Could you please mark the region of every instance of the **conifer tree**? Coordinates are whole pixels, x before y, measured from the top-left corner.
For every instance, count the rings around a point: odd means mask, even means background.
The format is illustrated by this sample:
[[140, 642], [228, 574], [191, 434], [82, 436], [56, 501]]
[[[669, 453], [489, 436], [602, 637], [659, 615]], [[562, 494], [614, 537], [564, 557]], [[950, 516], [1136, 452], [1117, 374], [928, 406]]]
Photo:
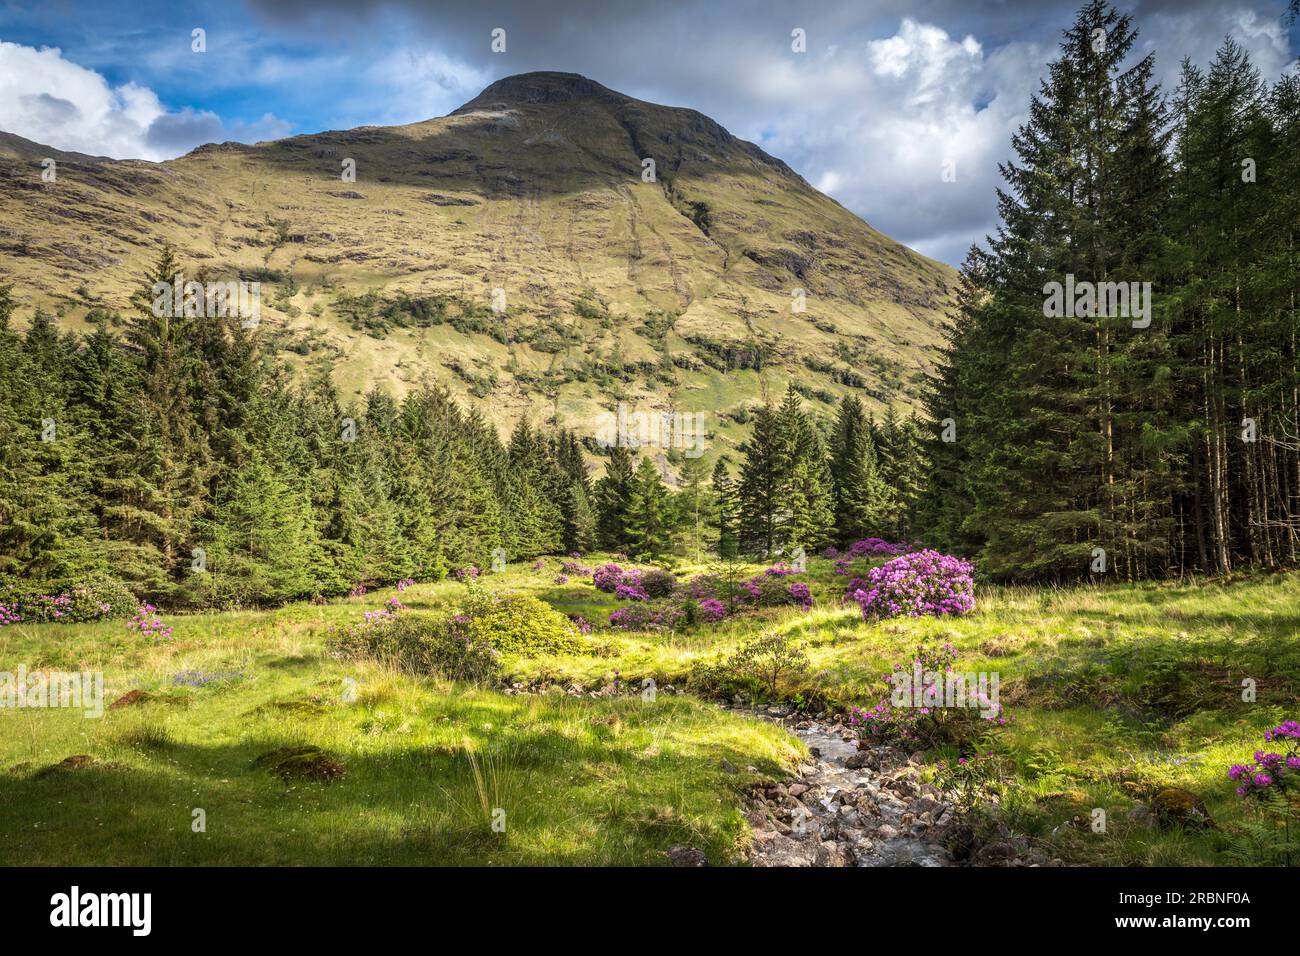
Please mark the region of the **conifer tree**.
[[658, 468], [650, 457], [643, 457], [635, 471], [627, 510], [626, 529], [628, 540], [634, 554], [655, 557], [663, 555], [668, 550], [670, 530], [669, 497]]

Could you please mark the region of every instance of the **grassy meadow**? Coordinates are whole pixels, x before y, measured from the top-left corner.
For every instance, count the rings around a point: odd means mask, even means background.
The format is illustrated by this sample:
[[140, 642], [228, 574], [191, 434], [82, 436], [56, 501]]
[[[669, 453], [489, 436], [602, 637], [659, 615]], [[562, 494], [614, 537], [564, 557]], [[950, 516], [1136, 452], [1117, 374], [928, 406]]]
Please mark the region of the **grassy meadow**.
[[[324, 648], [331, 626], [358, 620], [397, 592], [261, 611], [164, 616], [175, 629], [170, 643], [151, 643], [116, 621], [0, 627], [0, 670], [103, 671], [106, 705], [135, 690], [144, 698], [91, 720], [69, 709], [0, 711], [0, 829], [8, 838], [7, 863], [26, 865], [507, 865], [662, 864], [671, 845], [699, 846], [713, 863], [741, 863], [749, 829], [741, 808], [746, 786], [784, 774], [804, 754], [800, 742], [781, 728], [683, 693], [693, 666], [720, 660], [760, 633], [783, 632], [802, 641], [811, 665], [806, 677], [781, 687], [779, 696], [815, 710], [876, 703], [882, 674], [926, 639], [953, 643], [959, 670], [998, 672], [1008, 723], [995, 744], [1011, 771], [1001, 809], [1007, 822], [1067, 861], [1105, 865], [1209, 865], [1237, 862], [1229, 850], [1245, 811], [1225, 770], [1261, 746], [1263, 732], [1300, 711], [1300, 575], [1064, 589], [979, 588], [975, 613], [960, 619], [895, 620], [871, 625], [838, 600], [845, 582], [822, 560], [808, 562], [815, 607], [768, 609], [676, 632], [627, 633], [602, 627], [617, 602], [582, 578], [556, 585], [557, 560], [540, 572], [522, 564], [486, 578], [491, 587], [529, 592], [596, 624], [587, 654], [504, 659], [508, 681], [551, 690], [511, 695], [331, 658]], [[1168, 785], [1200, 796], [1216, 825], [1208, 830], [1164, 829], [1128, 819], [1132, 807]], [[276, 776], [257, 758], [298, 747], [319, 747], [342, 765], [342, 777], [327, 783]], [[399, 598], [412, 609], [454, 607], [465, 586], [450, 580], [411, 586]], [[616, 678], [633, 686], [652, 676], [662, 691], [654, 698], [589, 696]], [[1108, 810], [1106, 833], [1060, 824], [1099, 807]], [[1255, 681], [1256, 702], [1241, 700], [1245, 678]], [[75, 754], [94, 758], [80, 767], [60, 764]], [[504, 828], [492, 826], [495, 808], [505, 810]], [[755, 573], [759, 565], [737, 565], [737, 576]], [[682, 565], [681, 577], [710, 568]]]

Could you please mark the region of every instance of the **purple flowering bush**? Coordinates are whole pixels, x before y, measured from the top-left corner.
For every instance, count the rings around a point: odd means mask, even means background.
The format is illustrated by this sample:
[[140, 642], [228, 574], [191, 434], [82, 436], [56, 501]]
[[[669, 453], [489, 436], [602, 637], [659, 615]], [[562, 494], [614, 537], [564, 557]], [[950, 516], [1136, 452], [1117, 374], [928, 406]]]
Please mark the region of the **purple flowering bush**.
[[[911, 662], [894, 664], [891, 672], [882, 676], [883, 697], [871, 708], [852, 707], [849, 713], [849, 725], [857, 730], [861, 738], [922, 747], [952, 744], [968, 752], [976, 741], [987, 739], [1010, 723], [1004, 709], [976, 686], [965, 688], [964, 706], [945, 706], [946, 697], [943, 683], [953, 672], [958, 653], [952, 644], [918, 646]], [[895, 704], [896, 688], [904, 702]]]
[[1253, 753], [1253, 762], [1249, 764], [1240, 763], [1232, 765], [1228, 772], [1229, 778], [1238, 783], [1237, 794], [1243, 798], [1260, 797], [1269, 793], [1279, 793], [1300, 795], [1300, 721], [1288, 720], [1264, 734], [1264, 740], [1278, 748], [1283, 752], [1258, 750]]
[[127, 629], [153, 640], [170, 640], [172, 636], [172, 627], [164, 623], [156, 607], [150, 604], [145, 604], [139, 607], [136, 613], [126, 624]]
[[702, 623], [716, 623], [726, 618], [729, 612], [727, 606], [723, 602], [713, 599], [700, 599], [687, 598], [662, 601], [640, 602], [616, 609], [609, 616], [610, 626], [626, 630], [671, 629]]
[[805, 583], [801, 582], [795, 582], [787, 586], [787, 592], [792, 602], [800, 606], [806, 611], [812, 608], [813, 600], [809, 586]]
[[828, 549], [823, 556], [836, 560], [833, 569], [834, 573], [841, 576], [850, 576], [854, 574], [854, 563], [859, 561], [868, 562], [884, 558], [893, 558], [917, 549], [912, 546], [901, 543], [889, 542], [879, 538], [866, 538], [854, 542], [843, 552], [828, 553], [835, 549]]
[[644, 572], [623, 569], [616, 565], [604, 565], [596, 570], [594, 579], [601, 590], [610, 590], [619, 598], [643, 607], [617, 608], [608, 618], [612, 626], [630, 630], [718, 623], [748, 607], [796, 606], [808, 611], [814, 602], [808, 583], [789, 579], [800, 572], [786, 565], [778, 564], [747, 580], [737, 582], [719, 573], [700, 574], [681, 584], [669, 572], [656, 569]]
[[715, 623], [724, 619], [728, 613], [728, 609], [724, 603], [715, 599], [704, 599], [699, 601], [698, 605], [700, 610], [701, 618], [705, 621], [711, 623]]
[[0, 586], [0, 627], [25, 621], [29, 623], [82, 623], [108, 619], [128, 617], [139, 605], [137, 599], [120, 581], [104, 576], [93, 576], [88, 580], [54, 594], [32, 589], [22, 589], [16, 584]]
[[614, 593], [617, 600], [632, 601], [645, 601], [649, 600], [650, 596], [638, 583], [621, 583], [616, 586]]
[[481, 573], [478, 567], [473, 565], [458, 568], [453, 571], [453, 575], [457, 581], [462, 582], [471, 581], [477, 579]]
[[614, 593], [619, 585], [623, 582], [625, 572], [617, 563], [607, 563], [596, 568], [592, 573], [593, 584], [598, 590], [608, 593]]
[[911, 546], [903, 543], [890, 542], [880, 538], [873, 537], [853, 542], [847, 551], [852, 558], [867, 557], [892, 557], [904, 554], [911, 550]]
[[866, 586], [853, 593], [866, 621], [900, 616], [919, 617], [927, 615], [942, 616], [967, 614], [975, 608], [971, 563], [930, 549], [899, 556], [867, 572]]
[[790, 582], [785, 580], [792, 572], [783, 569], [779, 565], [775, 568], [768, 568], [763, 573], [743, 582], [737, 596], [737, 605], [749, 605], [759, 607], [767, 607], [793, 605], [799, 606], [806, 610], [812, 606], [812, 597], [808, 585], [802, 582]]
[[1236, 793], [1259, 811], [1262, 819], [1243, 822], [1240, 836], [1234, 840], [1228, 852], [1239, 861], [1253, 865], [1273, 865], [1290, 866], [1300, 859], [1300, 721], [1290, 719], [1264, 733], [1264, 742], [1271, 745], [1268, 750], [1255, 750], [1250, 762], [1233, 764], [1226, 775], [1237, 784]]

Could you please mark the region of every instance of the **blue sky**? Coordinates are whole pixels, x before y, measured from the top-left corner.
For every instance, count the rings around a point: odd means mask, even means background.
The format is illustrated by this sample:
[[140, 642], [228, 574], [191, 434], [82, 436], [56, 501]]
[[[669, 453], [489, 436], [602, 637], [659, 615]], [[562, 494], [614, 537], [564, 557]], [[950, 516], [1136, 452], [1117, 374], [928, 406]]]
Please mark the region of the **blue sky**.
[[[303, 132], [417, 121], [449, 112], [500, 76], [540, 69], [575, 71], [637, 98], [698, 109], [768, 150], [878, 228], [928, 254], [957, 264], [968, 246], [993, 228], [997, 169], [1062, 30], [1075, 17], [1077, 2], [905, 2], [730, 0], [438, 2], [335, 0], [249, 0], [245, 3], [0, 1], [0, 128], [51, 146], [124, 158], [166, 159], [213, 140], [255, 141]], [[1170, 83], [1184, 54], [1205, 64], [1226, 34], [1242, 42], [1267, 80], [1295, 65], [1300, 33], [1283, 22], [1284, 0], [1141, 0], [1116, 5], [1134, 16], [1141, 51], [1156, 50], [1158, 73]], [[805, 54], [791, 50], [791, 31], [799, 27], [808, 36]], [[941, 184], [938, 171], [946, 160], [955, 162], [956, 182]], [[506, 52], [491, 51], [491, 30], [506, 29]], [[192, 51], [193, 29], [205, 30], [206, 53]]]

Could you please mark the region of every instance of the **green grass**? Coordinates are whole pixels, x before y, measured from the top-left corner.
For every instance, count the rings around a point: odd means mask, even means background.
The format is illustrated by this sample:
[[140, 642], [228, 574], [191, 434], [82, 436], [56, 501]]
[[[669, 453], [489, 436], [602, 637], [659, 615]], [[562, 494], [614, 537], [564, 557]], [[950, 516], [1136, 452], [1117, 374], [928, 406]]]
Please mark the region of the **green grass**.
[[[328, 623], [356, 617], [374, 601], [321, 607], [300, 605], [272, 612], [175, 617], [175, 642], [161, 647], [129, 639], [122, 624], [14, 626], [0, 631], [0, 667], [104, 670], [107, 702], [139, 687], [152, 699], [90, 719], [67, 709], [0, 711], [0, 829], [12, 838], [7, 863], [28, 865], [271, 864], [335, 865], [656, 864], [673, 844], [699, 846], [715, 862], [735, 861], [746, 834], [737, 791], [753, 774], [728, 774], [722, 761], [772, 777], [799, 754], [794, 742], [775, 727], [741, 719], [690, 698], [591, 700], [558, 696], [515, 697], [388, 673], [375, 666], [330, 661], [321, 651]], [[309, 744], [338, 755], [347, 774], [334, 783], [285, 782], [252, 764], [262, 753]], [[236, 675], [198, 687], [175, 685], [174, 675], [187, 670]], [[98, 763], [75, 769], [46, 769], [74, 754], [90, 754]], [[505, 833], [492, 831], [492, 810], [505, 809]], [[206, 832], [192, 832], [193, 809], [206, 812]], [[344, 701], [345, 679], [357, 680], [355, 702]]]
[[[152, 699], [92, 719], [61, 709], [0, 712], [0, 830], [11, 835], [9, 862], [34, 864], [648, 864], [674, 844], [700, 846], [714, 862], [737, 862], [747, 834], [739, 792], [751, 779], [781, 775], [802, 749], [780, 729], [687, 696], [599, 699], [558, 695], [509, 696], [330, 659], [323, 650], [328, 628], [381, 605], [391, 592], [374, 592], [362, 599], [276, 609], [169, 617], [176, 639], [165, 646], [143, 643], [118, 622], [0, 628], [0, 669], [103, 670], [106, 702], [140, 688]], [[867, 623], [837, 600], [844, 582], [821, 560], [810, 562], [814, 610], [770, 610], [676, 633], [594, 632], [590, 654], [504, 659], [510, 680], [598, 688], [614, 679], [684, 686], [694, 665], [726, 656], [751, 637], [773, 630], [803, 639], [812, 665], [809, 677], [782, 692], [843, 707], [880, 699], [880, 675], [926, 638], [953, 642], [960, 670], [998, 672], [1010, 723], [997, 745], [1013, 769], [1006, 820], [1070, 860], [1113, 865], [1220, 864], [1244, 811], [1225, 774], [1226, 767], [1259, 747], [1263, 731], [1300, 711], [1300, 575], [1262, 576], [1240, 581], [1063, 589], [979, 589], [977, 612], [963, 619]], [[520, 565], [489, 579], [493, 586], [526, 590], [600, 625], [616, 603], [583, 580], [553, 585], [558, 561], [541, 573]], [[1219, 826], [1208, 832], [1159, 831], [1128, 822], [1127, 810], [1163, 786], [1181, 786], [1201, 796]], [[263, 753], [304, 744], [336, 754], [347, 774], [334, 783], [284, 782], [253, 762]], [[413, 587], [401, 597], [411, 607], [453, 604], [463, 586], [449, 581]], [[1097, 806], [1109, 812], [1105, 835], [1056, 825]], [[174, 676], [187, 669], [233, 676], [198, 687], [177, 685]], [[98, 763], [75, 769], [46, 769], [74, 754], [90, 754]], [[1256, 680], [1258, 702], [1241, 701], [1241, 680]], [[492, 832], [491, 810], [506, 810], [505, 833]], [[193, 809], [206, 811], [207, 832], [191, 831]], [[355, 702], [344, 700], [348, 678], [357, 681]]]

